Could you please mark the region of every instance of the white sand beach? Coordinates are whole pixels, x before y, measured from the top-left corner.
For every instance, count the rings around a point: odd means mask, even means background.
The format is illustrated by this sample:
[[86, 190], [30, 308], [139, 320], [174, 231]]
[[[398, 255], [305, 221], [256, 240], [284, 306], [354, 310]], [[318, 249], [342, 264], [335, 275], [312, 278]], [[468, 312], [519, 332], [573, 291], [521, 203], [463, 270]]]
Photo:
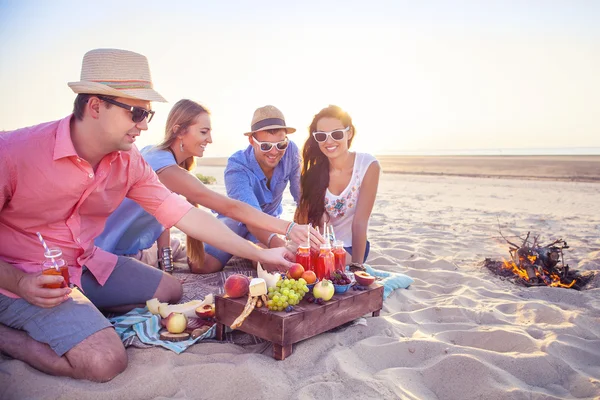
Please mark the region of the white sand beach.
[[[370, 228], [371, 253], [368, 263], [378, 269], [405, 273], [416, 280], [408, 289], [395, 290], [385, 302], [380, 317], [366, 317], [366, 326], [359, 324], [311, 338], [295, 345], [293, 354], [283, 361], [273, 360], [269, 343], [246, 346], [202, 341], [178, 355], [162, 348], [128, 348], [129, 364], [127, 371], [105, 384], [48, 376], [16, 360], [0, 357], [0, 399], [282, 399], [588, 399], [600, 397], [600, 277], [596, 276], [585, 291], [542, 287], [526, 288], [498, 278], [480, 265], [485, 258], [508, 258], [508, 246], [498, 233], [498, 222], [504, 236], [538, 234], [546, 243], [562, 237], [570, 244], [564, 259], [573, 268], [583, 271], [600, 271], [600, 184], [542, 179], [515, 179], [438, 175], [383, 174]], [[216, 189], [223, 192], [222, 167], [201, 167], [202, 173], [219, 177]], [[484, 161], [479, 168], [472, 167], [471, 172], [486, 175]], [[286, 199], [286, 213], [292, 212], [289, 195]]]

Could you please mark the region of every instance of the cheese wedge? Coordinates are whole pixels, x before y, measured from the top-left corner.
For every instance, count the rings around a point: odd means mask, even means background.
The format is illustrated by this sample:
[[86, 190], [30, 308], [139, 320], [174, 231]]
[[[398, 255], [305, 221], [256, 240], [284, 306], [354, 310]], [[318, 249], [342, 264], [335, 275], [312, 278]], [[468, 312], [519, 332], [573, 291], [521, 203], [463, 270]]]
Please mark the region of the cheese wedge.
[[249, 290], [250, 296], [254, 297], [255, 296], [260, 296], [266, 294], [267, 294], [267, 286], [265, 280], [262, 278], [254, 278], [250, 281]]

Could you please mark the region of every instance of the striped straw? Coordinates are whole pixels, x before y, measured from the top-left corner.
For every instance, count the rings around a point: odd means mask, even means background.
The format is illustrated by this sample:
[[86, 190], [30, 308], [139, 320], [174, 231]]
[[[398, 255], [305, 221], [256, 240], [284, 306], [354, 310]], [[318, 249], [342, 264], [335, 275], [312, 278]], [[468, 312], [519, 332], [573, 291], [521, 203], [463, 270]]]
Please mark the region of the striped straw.
[[[38, 236], [39, 240], [43, 246], [45, 251], [45, 255], [50, 255], [50, 251], [47, 245], [40, 232], [36, 232], [37, 236]], [[58, 271], [60, 270], [54, 258], [50, 257], [54, 266], [54, 268]]]
[[329, 225], [329, 227], [331, 234], [332, 237], [334, 242], [336, 242], [336, 239], [333, 226], [331, 225]]
[[307, 226], [307, 247], [311, 248], [310, 247], [310, 227], [312, 226], [308, 225]]

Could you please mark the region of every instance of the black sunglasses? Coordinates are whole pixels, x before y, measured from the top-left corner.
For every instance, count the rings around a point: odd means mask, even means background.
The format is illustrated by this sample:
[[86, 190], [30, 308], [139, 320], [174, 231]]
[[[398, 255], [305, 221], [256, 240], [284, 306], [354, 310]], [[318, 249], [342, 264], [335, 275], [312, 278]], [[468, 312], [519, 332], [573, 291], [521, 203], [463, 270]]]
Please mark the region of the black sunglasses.
[[132, 122], [138, 123], [142, 121], [146, 118], [148, 118], [147, 123], [150, 123], [153, 117], [155, 112], [141, 107], [133, 106], [116, 101], [112, 99], [101, 96], [96, 96], [101, 100], [106, 102], [117, 106], [127, 110], [132, 113]]
[[275, 145], [278, 150], [282, 151], [286, 149], [287, 148], [289, 143], [287, 137], [285, 140], [278, 142], [261, 142], [257, 140], [253, 135], [252, 137], [254, 142], [259, 145], [261, 151], [264, 152], [269, 152]]

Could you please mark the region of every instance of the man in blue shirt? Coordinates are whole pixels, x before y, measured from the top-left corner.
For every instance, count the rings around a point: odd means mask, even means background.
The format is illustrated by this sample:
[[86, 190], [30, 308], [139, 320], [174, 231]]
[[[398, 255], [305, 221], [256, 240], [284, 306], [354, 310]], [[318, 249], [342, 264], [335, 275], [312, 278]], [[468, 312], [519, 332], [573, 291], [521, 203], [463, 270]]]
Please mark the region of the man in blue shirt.
[[[288, 140], [287, 135], [297, 130], [286, 126], [283, 114], [275, 106], [267, 105], [256, 110], [251, 123], [251, 131], [243, 134], [248, 137], [250, 145], [244, 150], [237, 151], [228, 160], [224, 175], [227, 194], [230, 198], [242, 201], [272, 216], [279, 217], [282, 212], [282, 199], [285, 188], [290, 182], [290, 191], [297, 205], [300, 198], [300, 176], [301, 160], [299, 150], [295, 143]], [[249, 227], [220, 214], [219, 219], [240, 236], [269, 248], [284, 246], [286, 242], [275, 233], [253, 227]], [[212, 271], [221, 269], [233, 255], [209, 245], [205, 245], [206, 258], [205, 263], [206, 269]]]

